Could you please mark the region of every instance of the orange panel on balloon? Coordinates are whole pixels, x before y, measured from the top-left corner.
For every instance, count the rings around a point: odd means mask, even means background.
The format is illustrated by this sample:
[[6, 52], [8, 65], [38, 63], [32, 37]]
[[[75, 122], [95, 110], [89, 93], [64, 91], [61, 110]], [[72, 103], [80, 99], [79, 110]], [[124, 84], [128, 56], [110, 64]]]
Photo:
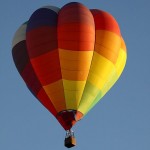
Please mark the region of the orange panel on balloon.
[[82, 81], [86, 80], [89, 72], [89, 70], [76, 71], [64, 70], [62, 68], [61, 72], [62, 70], [62, 78], [68, 80], [73, 80]]
[[52, 103], [57, 111], [58, 112], [66, 109], [66, 105], [63, 86], [62, 80], [60, 80], [54, 83], [52, 83], [48, 85], [43, 87], [46, 93], [51, 100]]
[[60, 49], [59, 51], [60, 61], [62, 77], [63, 79], [77, 81], [85, 81], [87, 78], [89, 71], [93, 54], [93, 51], [76, 51], [66, 50]]
[[118, 55], [121, 43], [121, 37], [120, 37], [116, 34], [112, 32], [103, 30], [97, 30], [96, 32], [96, 36], [95, 51], [99, 53], [99, 54], [103, 56], [109, 60], [113, 63], [115, 64], [117, 60]]
[[83, 62], [84, 60], [87, 61], [91, 62], [93, 54], [93, 51], [73, 51], [61, 49], [59, 49], [59, 55], [60, 59], [74, 60], [78, 61], [82, 60]]
[[91, 62], [92, 61], [81, 59], [80, 61], [78, 60], [72, 60], [64, 59], [60, 59], [61, 69], [67, 70], [78, 71], [85, 70], [89, 70]]
[[55, 82], [49, 84], [45, 86], [44, 87], [43, 85], [44, 89], [48, 89], [49, 90], [49, 94], [56, 93], [58, 91], [64, 91], [64, 89], [62, 80], [62, 79]]

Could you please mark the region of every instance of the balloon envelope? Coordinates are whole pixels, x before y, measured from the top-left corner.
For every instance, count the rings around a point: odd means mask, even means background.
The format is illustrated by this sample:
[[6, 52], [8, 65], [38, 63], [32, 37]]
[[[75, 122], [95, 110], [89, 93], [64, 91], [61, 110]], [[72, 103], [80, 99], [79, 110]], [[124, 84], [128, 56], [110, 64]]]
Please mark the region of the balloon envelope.
[[124, 68], [126, 61], [126, 47], [120, 32], [119, 26], [113, 16], [108, 13], [101, 10], [87, 8], [82, 4], [76, 2], [72, 2], [67, 4], [60, 9], [53, 6], [46, 6], [35, 11], [27, 22], [20, 26], [15, 35], [13, 41], [13, 49], [12, 51], [15, 64], [19, 72], [29, 89], [33, 94], [56, 118], [64, 128], [65, 130], [69, 130], [76, 122], [86, 115], [89, 110], [103, 97], [119, 78]]

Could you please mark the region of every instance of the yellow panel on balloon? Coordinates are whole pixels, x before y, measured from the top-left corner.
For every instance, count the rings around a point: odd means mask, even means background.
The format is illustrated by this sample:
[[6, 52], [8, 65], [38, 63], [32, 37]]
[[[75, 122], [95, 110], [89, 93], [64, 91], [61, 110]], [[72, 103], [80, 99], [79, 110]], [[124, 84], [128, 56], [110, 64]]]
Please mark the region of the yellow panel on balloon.
[[102, 89], [102, 98], [106, 93], [106, 92], [110, 91], [109, 90], [114, 84], [117, 80], [118, 78], [116, 71], [115, 69], [114, 71], [110, 72], [110, 73], [109, 77], [105, 83], [105, 84]]
[[[126, 51], [121, 48], [119, 53], [117, 61], [115, 65], [115, 69], [114, 71], [110, 73], [110, 77], [108, 79], [105, 83], [105, 84], [101, 90], [101, 97], [103, 97], [115, 83], [117, 81], [123, 70], [126, 62]], [[95, 99], [90, 109], [100, 100], [96, 99], [96, 101]]]
[[88, 81], [92, 84], [96, 86], [97, 88], [102, 89], [106, 81], [101, 77], [96, 74], [95, 74], [91, 72], [90, 72], [88, 77]]
[[[100, 97], [102, 97], [108, 90], [116, 80], [117, 78], [117, 76], [114, 64], [106, 58], [96, 52], [94, 52], [93, 57], [89, 74], [87, 80], [83, 95], [79, 106], [79, 110], [83, 113], [86, 113], [93, 103], [96, 103], [95, 100], [97, 101], [96, 97], [100, 94]], [[89, 93], [91, 94], [88, 94]]]
[[75, 81], [67, 80], [63, 80], [63, 86], [65, 90], [73, 90], [74, 92], [74, 90], [78, 91], [79, 90], [83, 90], [85, 85], [86, 81]]
[[[115, 68], [112, 62], [107, 59], [104, 57], [100, 55], [96, 52], [94, 52], [94, 53], [91, 66], [89, 75], [87, 81], [88, 79], [90, 83], [91, 82], [94, 86], [95, 85], [100, 89], [102, 88], [105, 83], [104, 81], [107, 81], [109, 79], [110, 75], [110, 73], [114, 71], [115, 69]], [[99, 77], [99, 80], [98, 77], [95, 81], [94, 76]], [[100, 84], [99, 85], [99, 86], [96, 85]]]
[[87, 81], [86, 84], [83, 95], [82, 96], [79, 107], [78, 106], [78, 110], [84, 114], [86, 113], [94, 101], [97, 96], [101, 91], [96, 87]]
[[70, 109], [77, 110], [77, 108], [80, 102], [83, 92], [84, 91], [79, 90], [81, 91], [72, 91], [66, 90], [64, 91], [65, 95], [66, 105], [66, 109]]
[[119, 55], [116, 63], [115, 66], [117, 72], [118, 78], [120, 76], [125, 66], [127, 57], [126, 52], [125, 50], [121, 49], [120, 50]]
[[78, 106], [81, 99], [82, 94], [85, 86], [86, 81], [77, 81], [63, 80], [64, 92], [66, 103], [67, 110], [68, 109], [74, 109], [76, 110]]

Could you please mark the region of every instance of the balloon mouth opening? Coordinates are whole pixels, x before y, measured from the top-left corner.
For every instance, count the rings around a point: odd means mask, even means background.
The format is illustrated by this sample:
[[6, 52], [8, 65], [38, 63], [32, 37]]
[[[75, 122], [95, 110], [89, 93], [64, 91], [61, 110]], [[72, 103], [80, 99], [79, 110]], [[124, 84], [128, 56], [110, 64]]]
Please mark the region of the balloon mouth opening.
[[80, 111], [69, 109], [68, 110], [64, 110], [58, 113], [56, 117], [59, 122], [65, 130], [70, 130], [72, 127], [73, 126], [77, 123], [76, 122], [82, 119], [83, 115]]

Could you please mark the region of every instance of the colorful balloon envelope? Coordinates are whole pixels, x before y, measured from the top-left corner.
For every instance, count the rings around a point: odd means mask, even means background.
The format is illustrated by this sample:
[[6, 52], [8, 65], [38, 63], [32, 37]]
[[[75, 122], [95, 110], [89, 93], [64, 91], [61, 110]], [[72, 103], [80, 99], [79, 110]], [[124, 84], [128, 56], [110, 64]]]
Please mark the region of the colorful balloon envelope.
[[127, 54], [126, 53], [126, 47], [120, 32], [119, 26], [113, 16], [106, 12], [96, 9], [89, 9], [82, 4], [76, 2], [72, 2], [67, 4], [60, 9], [53, 6], [48, 6], [40, 8], [33, 13], [28, 21], [21, 25], [17, 31], [13, 39], [13, 48], [12, 52], [14, 61], [17, 68], [28, 88], [33, 94], [56, 118], [65, 130], [70, 130], [75, 123], [86, 115], [101, 99], [109, 90], [119, 78], [125, 66]]

